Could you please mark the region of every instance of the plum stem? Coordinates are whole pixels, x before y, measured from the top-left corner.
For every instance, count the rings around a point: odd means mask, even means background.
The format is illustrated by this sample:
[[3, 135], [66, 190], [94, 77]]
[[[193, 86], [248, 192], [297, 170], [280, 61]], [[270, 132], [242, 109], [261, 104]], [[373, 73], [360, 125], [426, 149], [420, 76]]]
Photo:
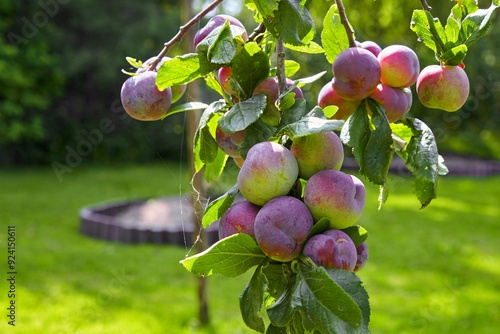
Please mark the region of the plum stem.
[[188, 22], [185, 25], [181, 26], [177, 34], [168, 42], [164, 44], [164, 48], [158, 55], [156, 59], [152, 62], [148, 69], [149, 70], [154, 70], [159, 62], [168, 52], [172, 48], [175, 43], [180, 42], [189, 29], [190, 29], [197, 23], [201, 21], [205, 16], [219, 5], [223, 0], [214, 0], [209, 6], [199, 13]]
[[265, 27], [264, 23], [260, 23], [257, 27], [248, 37], [247, 43], [255, 40], [258, 36], [266, 31], [266, 27]]
[[431, 11], [432, 7], [431, 7], [427, 4], [426, 0], [421, 0], [422, 5], [424, 9], [425, 10], [430, 12]]
[[279, 95], [280, 95], [287, 90], [286, 76], [285, 71], [285, 49], [283, 40], [277, 39], [276, 42], [277, 64], [277, 74], [279, 89]]
[[345, 28], [348, 37], [349, 43], [349, 47], [356, 47], [356, 45], [354, 37], [354, 32], [351, 27], [348, 20], [346, 15], [344, 6], [342, 2], [342, 0], [336, 0], [336, 3], [339, 11], [341, 22]]

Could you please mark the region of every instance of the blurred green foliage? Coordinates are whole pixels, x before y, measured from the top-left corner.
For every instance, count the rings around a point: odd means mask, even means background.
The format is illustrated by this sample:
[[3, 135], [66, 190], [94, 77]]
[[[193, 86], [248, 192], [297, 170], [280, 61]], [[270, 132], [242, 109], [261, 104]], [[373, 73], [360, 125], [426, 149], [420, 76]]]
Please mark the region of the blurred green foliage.
[[[86, 138], [82, 132], [100, 128], [100, 123], [109, 118], [113, 130], [92, 146], [91, 153], [80, 154], [88, 161], [145, 161], [159, 155], [166, 157], [173, 155], [177, 157], [182, 146], [183, 115], [175, 116], [164, 122], [137, 122], [125, 117], [120, 104], [120, 88], [127, 76], [119, 71], [123, 68], [128, 69], [125, 57], [130, 56], [144, 60], [158, 53], [163, 43], [173, 37], [180, 25], [180, 1], [113, 1], [101, 2], [93, 0], [67, 1], [54, 1], [46, 0], [39, 2], [10, 0], [2, 1], [1, 10], [7, 20], [2, 19], [0, 27], [4, 37], [0, 43], [0, 94], [2, 98], [0, 113], [0, 164], [19, 163], [48, 163], [56, 161], [64, 164], [68, 151], [77, 149]], [[57, 4], [50, 12], [43, 7], [42, 3]], [[26, 34], [29, 23], [37, 30], [32, 34]], [[177, 46], [172, 53], [181, 53]]]
[[[19, 142], [25, 140], [35, 141], [45, 137], [45, 132], [42, 125], [42, 112], [50, 107], [54, 97], [60, 94], [63, 81], [63, 72], [56, 67], [56, 59], [50, 53], [48, 39], [44, 36], [33, 40], [29, 47], [19, 47], [19, 45], [28, 39], [16, 34], [7, 34], [7, 40], [0, 41], [0, 144], [8, 141]], [[0, 14], [2, 18], [0, 22], [0, 31], [5, 34], [13, 27], [17, 25], [14, 19], [15, 14], [18, 9], [14, 1], [3, 1], [0, 5]], [[29, 27], [23, 29], [26, 35], [37, 34], [36, 30]]]
[[[119, 69], [131, 70], [124, 58], [128, 56], [144, 60], [159, 52], [163, 43], [173, 37], [181, 24], [181, 7], [185, 2], [178, 0], [118, 1], [70, 0], [5, 0], [0, 2], [0, 28], [3, 36], [0, 43], [0, 164], [65, 163], [69, 151], [76, 150], [87, 139], [81, 131], [99, 130], [101, 121], [110, 119], [113, 128], [84, 155], [86, 162], [131, 161], [148, 161], [158, 157], [178, 159], [184, 147], [184, 115], [175, 115], [158, 122], [140, 122], [127, 118], [120, 106], [119, 91], [126, 77]], [[500, 123], [500, 101], [497, 97], [500, 92], [500, 61], [495, 60], [500, 47], [496, 41], [500, 36], [500, 23], [494, 18], [492, 28], [486, 36], [470, 48], [465, 63], [471, 86], [470, 98], [462, 109], [454, 113], [424, 108], [419, 102], [413, 86], [414, 102], [411, 115], [420, 118], [433, 129], [441, 152], [457, 152], [500, 159], [500, 135], [496, 129]], [[384, 47], [393, 44], [404, 44], [414, 49], [420, 57], [421, 67], [437, 63], [432, 52], [420, 43], [409, 27], [412, 11], [420, 6], [418, 1], [376, 0], [344, 0], [347, 14], [356, 32], [357, 41], [372, 40]], [[288, 51], [287, 56], [300, 62], [303, 68], [292, 78], [304, 77], [323, 71], [328, 71], [320, 80], [304, 88], [310, 109], [315, 105], [318, 91], [332, 78], [330, 65], [323, 55], [307, 55]], [[311, 11], [316, 23], [318, 43], [324, 13], [335, 2], [331, 1], [313, 1]], [[243, 8], [238, 16], [250, 32], [256, 27], [250, 11], [242, 6], [243, 0], [224, 1], [226, 10], [238, 8], [237, 3]], [[456, 2], [429, 0], [433, 12], [444, 24], [451, 8]], [[200, 100], [208, 102], [218, 97], [203, 89]], [[178, 45], [170, 52], [170, 56], [182, 53], [183, 45]], [[197, 10], [208, 1], [193, 1]], [[490, 1], [480, 0], [480, 8], [489, 7]]]

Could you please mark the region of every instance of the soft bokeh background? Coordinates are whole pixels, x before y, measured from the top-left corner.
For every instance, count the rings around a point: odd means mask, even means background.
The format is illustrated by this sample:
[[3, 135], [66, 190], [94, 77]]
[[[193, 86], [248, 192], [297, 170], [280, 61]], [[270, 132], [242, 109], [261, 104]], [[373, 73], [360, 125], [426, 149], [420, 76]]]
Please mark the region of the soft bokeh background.
[[[119, 69], [128, 69], [125, 56], [144, 60], [159, 52], [163, 43], [173, 37], [181, 24], [181, 8], [185, 1], [123, 1], [67, 0], [42, 1], [0, 0], [0, 133], [0, 249], [6, 249], [6, 226], [15, 224], [17, 231], [17, 333], [250, 333], [240, 318], [237, 298], [250, 276], [233, 279], [215, 277], [209, 280], [210, 327], [199, 329], [196, 317], [196, 280], [177, 263], [189, 252], [186, 247], [150, 245], [127, 245], [91, 239], [79, 234], [78, 210], [84, 206], [110, 201], [186, 194], [190, 192], [184, 114], [178, 114], [160, 122], [140, 122], [124, 117], [119, 100], [120, 87], [126, 77]], [[360, 223], [370, 231], [370, 262], [360, 274], [372, 298], [372, 333], [496, 333], [500, 325], [500, 252], [498, 223], [500, 219], [500, 177], [442, 177], [439, 186], [439, 198], [421, 212], [411, 189], [411, 178], [395, 174], [390, 180], [391, 196], [381, 212], [377, 211], [377, 189], [368, 185], [367, 205]], [[423, 119], [434, 130], [441, 153], [500, 161], [500, 60], [495, 60], [499, 53], [500, 21], [495, 12], [492, 30], [469, 50], [465, 63], [471, 86], [470, 98], [461, 110], [451, 113], [423, 108], [415, 97], [411, 115]], [[344, 4], [358, 40], [374, 40], [382, 46], [404, 44], [416, 50], [422, 66], [436, 63], [432, 52], [419, 43], [409, 26], [412, 10], [419, 6], [419, 1], [374, 0], [345, 0]], [[306, 77], [324, 70], [329, 71], [322, 79], [304, 89], [311, 109], [321, 88], [331, 77], [330, 66], [322, 55], [298, 55], [291, 52], [287, 55], [303, 65], [295, 78]], [[217, 11], [237, 16], [251, 32], [257, 25], [241, 0], [225, 0]], [[107, 129], [80, 159], [68, 158], [69, 152], [82, 148], [87, 135], [102, 128], [104, 123]], [[333, 1], [313, 1], [312, 10], [319, 36], [322, 17]], [[434, 13], [444, 23], [454, 1], [429, 1]], [[6, 279], [0, 285], [0, 308], [8, 302]], [[201, 86], [200, 101], [209, 102], [214, 95]], [[221, 187], [228, 186], [236, 171], [232, 164]], [[0, 332], [13, 332], [4, 318], [0, 323]], [[197, 12], [210, 1], [195, 0], [193, 5]], [[173, 48], [170, 55], [181, 54], [185, 44]], [[489, 7], [488, 1], [479, 1], [481, 8]]]

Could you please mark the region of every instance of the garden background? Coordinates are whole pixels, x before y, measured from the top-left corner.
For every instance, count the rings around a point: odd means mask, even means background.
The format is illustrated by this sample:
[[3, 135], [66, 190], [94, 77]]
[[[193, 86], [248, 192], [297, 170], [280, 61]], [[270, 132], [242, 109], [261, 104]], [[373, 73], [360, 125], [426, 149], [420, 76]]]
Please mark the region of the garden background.
[[[0, 246], [7, 260], [7, 226], [17, 226], [17, 304], [16, 333], [250, 333], [241, 320], [238, 308], [238, 297], [249, 275], [234, 279], [213, 276], [209, 281], [210, 326], [201, 329], [197, 322], [196, 279], [178, 264], [190, 248], [167, 245], [130, 245], [92, 239], [80, 234], [78, 212], [85, 205], [151, 197], [180, 196], [191, 192], [187, 157], [190, 152], [185, 139], [185, 114], [177, 114], [157, 122], [141, 122], [125, 117], [119, 98], [120, 87], [126, 78], [119, 70], [128, 68], [125, 56], [144, 60], [158, 53], [163, 43], [174, 36], [180, 26], [184, 1], [136, 1], [54, 0], [37, 1], [1, 0], [0, 6], [0, 131]], [[389, 181], [391, 196], [381, 212], [377, 211], [377, 189], [368, 184], [367, 206], [360, 222], [369, 232], [370, 261], [360, 274], [371, 297], [373, 333], [495, 333], [500, 325], [500, 231], [500, 176], [444, 176], [440, 181], [437, 199], [426, 209], [419, 211], [419, 204], [412, 192], [408, 175], [393, 174]], [[470, 98], [462, 109], [454, 113], [422, 108], [415, 94], [411, 114], [429, 124], [435, 133], [440, 151], [445, 157], [460, 155], [464, 164], [477, 159], [500, 161], [500, 61], [495, 60], [500, 51], [500, 23], [496, 17], [488, 34], [470, 49], [464, 65], [471, 82]], [[420, 1], [372, 0], [344, 0], [357, 40], [374, 40], [383, 47], [393, 44], [404, 44], [416, 50], [422, 67], [436, 63], [432, 53], [417, 41], [409, 27], [412, 10], [420, 5]], [[320, 88], [331, 79], [330, 66], [322, 55], [289, 54], [302, 65], [297, 77], [305, 77], [324, 70], [329, 71], [322, 79], [306, 87], [305, 97], [312, 109]], [[219, 11], [238, 17], [251, 32], [256, 26], [251, 13], [240, 0], [225, 0]], [[333, 1], [313, 1], [312, 13], [319, 33], [322, 25], [320, 20]], [[453, 3], [449, 1], [429, 1], [435, 15], [444, 21]], [[3, 278], [0, 287], [0, 308], [7, 307], [7, 281]], [[230, 165], [218, 187], [224, 187], [234, 178], [236, 166]], [[98, 132], [91, 147], [83, 154], [77, 154], [82, 142]], [[13, 332], [4, 315], [0, 325], [0, 332]], [[199, 100], [210, 102], [213, 94], [202, 88]], [[185, 41], [172, 49], [170, 56], [183, 53]], [[206, 3], [198, 0], [192, 6], [199, 11]], [[479, 1], [481, 8], [489, 6], [488, 1]]]

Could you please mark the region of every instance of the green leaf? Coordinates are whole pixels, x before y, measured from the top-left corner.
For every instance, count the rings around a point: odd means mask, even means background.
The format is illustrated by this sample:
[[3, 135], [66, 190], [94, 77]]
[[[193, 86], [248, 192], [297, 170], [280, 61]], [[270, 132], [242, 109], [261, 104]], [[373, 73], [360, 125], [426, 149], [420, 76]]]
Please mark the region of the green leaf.
[[219, 80], [215, 77], [214, 72], [210, 72], [205, 78], [205, 81], [208, 87], [220, 94], [223, 97], [227, 96], [222, 87], [220, 84]]
[[218, 146], [216, 140], [212, 136], [209, 131], [208, 126], [200, 130], [200, 143], [199, 141], [200, 149], [200, 158], [203, 163], [207, 164], [212, 163], [216, 159], [218, 152]]
[[298, 85], [298, 81], [294, 81], [284, 92], [280, 94], [275, 103], [275, 107], [278, 108], [281, 112], [292, 107], [295, 103], [295, 95], [296, 95], [293, 91]]
[[254, 4], [260, 15], [264, 18], [268, 19], [268, 20], [273, 18], [274, 17], [274, 13], [277, 9], [278, 11], [279, 0], [253, 0]]
[[330, 222], [328, 218], [324, 217], [319, 220], [319, 221], [315, 223], [313, 227], [310, 231], [307, 237], [307, 239], [308, 239], [315, 235], [320, 234], [321, 234], [327, 230], [330, 229]]
[[468, 50], [467, 46], [463, 44], [453, 48], [442, 55], [442, 56], [438, 57], [438, 60], [443, 63], [450, 66], [456, 66], [460, 65], [463, 61], [465, 57]]
[[298, 99], [293, 101], [295, 102], [292, 107], [283, 110], [282, 113], [279, 127], [281, 128], [289, 124], [294, 123], [298, 121], [304, 117], [306, 113], [306, 100], [304, 99]]
[[219, 178], [223, 171], [226, 165], [226, 163], [228, 159], [228, 155], [226, 154], [219, 148], [217, 152], [216, 158], [210, 163], [206, 164], [205, 169], [205, 178], [208, 183], [210, 183], [214, 181]]
[[299, 46], [288, 44], [285, 43], [285, 47], [291, 50], [304, 53], [311, 54], [320, 54], [325, 53], [325, 50], [318, 44], [312, 41], [305, 45], [299, 45]]
[[200, 77], [202, 77], [217, 69], [219, 66], [209, 62], [205, 55], [196, 53], [176, 57], [169, 61], [164, 62], [158, 71], [156, 79], [156, 84], [159, 90], [163, 90], [174, 85], [184, 85]]
[[283, 263], [271, 263], [264, 267], [263, 271], [268, 281], [268, 288], [267, 290], [270, 295], [275, 298], [279, 298], [283, 294], [285, 290], [287, 280], [285, 279], [284, 269], [287, 265]]
[[389, 190], [386, 186], [382, 186], [381, 184], [379, 192], [379, 196], [378, 200], [379, 204], [378, 210], [380, 211], [382, 207], [383, 203], [384, 205], [387, 200], [389, 195]]
[[292, 140], [296, 138], [318, 133], [326, 132], [340, 129], [344, 124], [344, 120], [327, 120], [322, 118], [311, 116], [306, 116], [298, 121], [288, 125], [281, 129], [280, 132], [289, 135]]
[[200, 118], [199, 125], [199, 129], [206, 127], [215, 114], [222, 111], [226, 104], [225, 100], [219, 100], [211, 103], [203, 113]]
[[339, 269], [328, 269], [327, 272], [330, 277], [346, 292], [350, 295], [362, 311], [362, 318], [363, 316], [362, 324], [360, 330], [360, 334], [370, 333], [368, 326], [370, 319], [370, 312], [369, 297], [365, 289], [362, 285], [362, 281], [360, 279], [355, 273]]
[[358, 225], [354, 226], [351, 226], [341, 230], [345, 233], [351, 238], [357, 248], [360, 245], [367, 239], [368, 235], [368, 234], [367, 230], [362, 227]]
[[283, 97], [278, 99], [276, 102], [277, 104], [277, 108], [282, 112], [291, 108], [294, 106], [296, 99], [295, 101], [295, 96], [296, 94], [292, 92], [289, 93]]
[[479, 9], [478, 4], [478, 0], [459, 0], [460, 4], [464, 11], [465, 15], [476, 12]]
[[187, 270], [196, 275], [205, 277], [214, 274], [220, 274], [229, 277], [235, 277], [244, 273], [252, 267], [261, 263], [266, 257], [252, 237], [244, 233], [240, 233], [228, 237], [219, 241], [203, 252], [187, 258], [180, 262]]
[[271, 323], [270, 323], [265, 333], [266, 334], [289, 334], [286, 327], [281, 327], [275, 326]]
[[216, 41], [211, 45], [208, 51], [208, 58], [212, 63], [219, 64], [227, 64], [231, 62], [236, 53], [238, 47], [238, 43], [236, 42], [235, 37], [242, 33], [241, 28], [237, 26], [230, 25], [228, 19], [217, 37]]
[[210, 119], [207, 124], [208, 129], [209, 128], [210, 133], [214, 139], [215, 137], [216, 139], [216, 132], [218, 125], [218, 120], [224, 116], [220, 113], [214, 113], [212, 117], [210, 117]]
[[203, 227], [206, 228], [210, 226], [216, 220], [221, 218], [223, 214], [227, 211], [232, 204], [235, 198], [239, 191], [237, 185], [236, 185], [229, 189], [226, 193], [209, 204], [204, 213], [202, 220]]
[[[216, 131], [218, 119], [219, 119], [223, 116], [219, 113], [225, 106], [225, 100], [214, 101], [203, 113], [200, 119], [198, 128], [195, 135], [194, 144], [194, 159], [196, 172], [199, 172], [205, 164], [205, 160], [209, 164], [217, 162], [214, 166], [210, 167], [210, 171], [205, 171], [205, 177], [210, 179], [217, 170], [216, 165], [223, 169], [225, 162], [220, 161], [221, 157], [218, 157], [221, 153], [217, 147], [217, 154], [213, 145], [213, 141], [208, 137], [216, 138]], [[204, 145], [208, 144], [212, 146], [204, 146], [202, 151], [202, 143], [201, 139], [202, 133], [203, 131], [204, 140], [208, 138], [208, 143], [203, 142]], [[215, 158], [212, 162], [213, 155], [215, 155]], [[216, 179], [219, 175], [217, 173]], [[207, 152], [208, 154], [208, 161], [207, 158]]]
[[317, 117], [320, 118], [324, 118], [325, 116], [323, 111], [324, 111], [323, 109], [318, 106], [315, 106], [308, 114], [307, 112], [307, 116]]
[[297, 275], [293, 275], [288, 278], [286, 286], [284, 291], [280, 298], [276, 302], [272, 307], [267, 310], [268, 315], [270, 320], [273, 325], [280, 327], [284, 327], [291, 321], [294, 314], [294, 310], [296, 306], [294, 302], [294, 297], [297, 285]]
[[196, 173], [198, 173], [204, 165], [204, 163], [201, 159], [200, 154], [200, 129], [197, 129], [193, 143], [194, 147], [193, 146], [194, 161]]
[[365, 102], [362, 102], [354, 113], [347, 120], [342, 128], [340, 137], [343, 143], [351, 147], [354, 155], [356, 158], [360, 167], [364, 164], [364, 153], [371, 134], [370, 123]]
[[191, 102], [183, 104], [182, 104], [175, 107], [169, 109], [169, 110], [162, 118], [162, 120], [168, 116], [172, 115], [173, 114], [182, 112], [187, 111], [197, 110], [204, 109], [208, 108], [208, 105], [205, 104], [200, 102]]
[[263, 35], [263, 36], [258, 45], [259, 45], [266, 54], [270, 57], [273, 55], [275, 47], [276, 41], [276, 40], [270, 33], [266, 31]]
[[309, 84], [314, 82], [321, 78], [321, 77], [328, 72], [324, 71], [309, 77], [303, 78], [297, 80], [299, 83], [299, 87], [301, 87], [305, 85], [305, 84]]
[[398, 144], [394, 144], [397, 151], [404, 151], [405, 148], [407, 144], [411, 139], [413, 135], [413, 133], [411, 129], [407, 126], [401, 122], [397, 122], [399, 123], [392, 123], [390, 124], [392, 133], [393, 135], [393, 140]]
[[446, 45], [447, 41], [447, 35], [438, 18], [433, 18], [429, 11], [421, 10], [414, 10], [410, 27], [412, 31], [416, 33], [419, 38], [419, 40], [436, 53], [440, 55], [447, 51]]
[[[287, 95], [293, 91], [298, 85], [298, 81], [294, 81], [285, 91], [280, 94], [278, 98], [276, 103], [274, 104], [277, 106], [279, 105], [278, 101], [282, 99]], [[295, 94], [294, 95], [295, 97]]]
[[[285, 75], [287, 78], [293, 76], [300, 68], [300, 64], [294, 61], [290, 60], [285, 60]], [[276, 77], [277, 75], [277, 68], [275, 67], [270, 70], [269, 78], [270, 77]]]
[[458, 44], [459, 39], [460, 35], [460, 29], [461, 23], [454, 18], [452, 13], [448, 18], [447, 23], [445, 27], [445, 31], [448, 42], [454, 45]]
[[284, 43], [292, 45], [305, 45], [312, 41], [315, 34], [315, 30], [314, 23], [308, 8], [310, 3], [303, 0], [280, 0], [279, 3], [278, 10], [274, 12], [274, 18], [270, 21], [264, 19], [264, 23], [269, 32], [276, 38], [281, 39]]
[[263, 111], [266, 107], [266, 96], [262, 94], [258, 94], [246, 100], [240, 102], [235, 105], [226, 113], [224, 117], [219, 120], [219, 126], [224, 133], [232, 133], [243, 130], [258, 120]]
[[393, 146], [392, 132], [386, 115], [383, 107], [372, 99], [368, 99], [368, 105], [373, 114], [371, 119], [372, 130], [363, 157], [364, 164], [362, 174], [366, 176], [372, 183], [379, 185], [385, 186], [389, 168], [393, 155]]
[[323, 26], [323, 30], [321, 34], [321, 39], [322, 43], [328, 62], [332, 64], [339, 53], [348, 48], [349, 48], [349, 42], [347, 34], [344, 27], [341, 23], [337, 5], [332, 5], [324, 18]]
[[328, 119], [332, 118], [337, 112], [339, 109], [339, 107], [338, 106], [330, 105], [332, 106], [327, 106], [327, 107], [323, 109], [324, 116]]
[[259, 314], [264, 302], [264, 295], [267, 288], [268, 281], [262, 270], [264, 265], [260, 264], [256, 269], [251, 279], [246, 286], [239, 298], [240, 310], [245, 324], [250, 328], [258, 332], [263, 333], [265, 332], [265, 325], [263, 320]]
[[445, 164], [444, 158], [440, 155], [438, 155], [438, 174], [441, 175], [446, 175], [450, 172]]
[[465, 43], [468, 47], [475, 42], [485, 34], [491, 25], [491, 16], [494, 10], [500, 6], [497, 4], [493, 3], [488, 9], [480, 9], [466, 16], [462, 23], [462, 32], [466, 35], [466, 39]]
[[342, 129], [340, 137], [343, 143], [351, 147], [354, 155], [360, 167], [360, 173], [365, 176], [374, 184], [385, 186], [386, 178], [393, 154], [393, 142], [391, 129], [383, 108], [379, 104], [369, 98], [367, 102], [373, 114], [371, 122], [368, 116], [366, 104], [362, 102], [353, 115], [351, 115]]
[[121, 69], [121, 72], [127, 75], [132, 76], [138, 76], [142, 73], [130, 72], [129, 72], [123, 69]]
[[[299, 269], [299, 276], [303, 282], [300, 291], [301, 302], [303, 311], [304, 327], [310, 331], [317, 329], [322, 333], [357, 333], [356, 329], [361, 327], [363, 320], [362, 311], [358, 305], [349, 294], [330, 277], [325, 268], [321, 267], [313, 267], [300, 264]], [[324, 327], [334, 323], [336, 319], [328, 315], [328, 312], [347, 324], [344, 331], [332, 331], [335, 327], [343, 325], [340, 322], [336, 326], [325, 331]], [[356, 276], [353, 274], [349, 279], [354, 280]]]
[[228, 19], [224, 25], [218, 27], [213, 30], [198, 44], [196, 49], [198, 53], [206, 54], [209, 61], [216, 64], [226, 64], [230, 63], [236, 53], [238, 47], [237, 36], [241, 35], [245, 30], [239, 26], [231, 25]]
[[404, 152], [397, 152], [405, 161], [406, 166], [412, 173], [415, 177], [413, 184], [415, 194], [422, 204], [422, 208], [426, 207], [437, 195], [437, 182], [439, 171], [439, 156], [435, 139], [431, 129], [424, 123], [420, 120], [415, 118], [405, 118], [402, 123], [412, 130], [413, 135]]
[[131, 57], [126, 57], [127, 62], [132, 66], [136, 68], [143, 68], [143, 64], [142, 61], [136, 59]]
[[272, 324], [273, 323], [269, 324], [266, 334], [304, 334], [305, 330], [302, 324], [302, 318], [299, 311], [295, 311], [291, 320], [287, 325], [283, 327], [279, 327]]
[[267, 54], [254, 42], [246, 43], [242, 50], [240, 50], [234, 58], [232, 64], [232, 73], [230, 81], [231, 88], [238, 93], [238, 96], [242, 101], [252, 96], [257, 85], [268, 77], [270, 69], [269, 58]]
[[240, 145], [238, 149], [243, 159], [245, 159], [247, 154], [251, 147], [258, 143], [266, 141], [270, 138], [274, 136], [276, 132], [276, 128], [275, 128], [264, 123], [260, 120], [258, 120], [245, 129], [245, 136], [243, 141]]

